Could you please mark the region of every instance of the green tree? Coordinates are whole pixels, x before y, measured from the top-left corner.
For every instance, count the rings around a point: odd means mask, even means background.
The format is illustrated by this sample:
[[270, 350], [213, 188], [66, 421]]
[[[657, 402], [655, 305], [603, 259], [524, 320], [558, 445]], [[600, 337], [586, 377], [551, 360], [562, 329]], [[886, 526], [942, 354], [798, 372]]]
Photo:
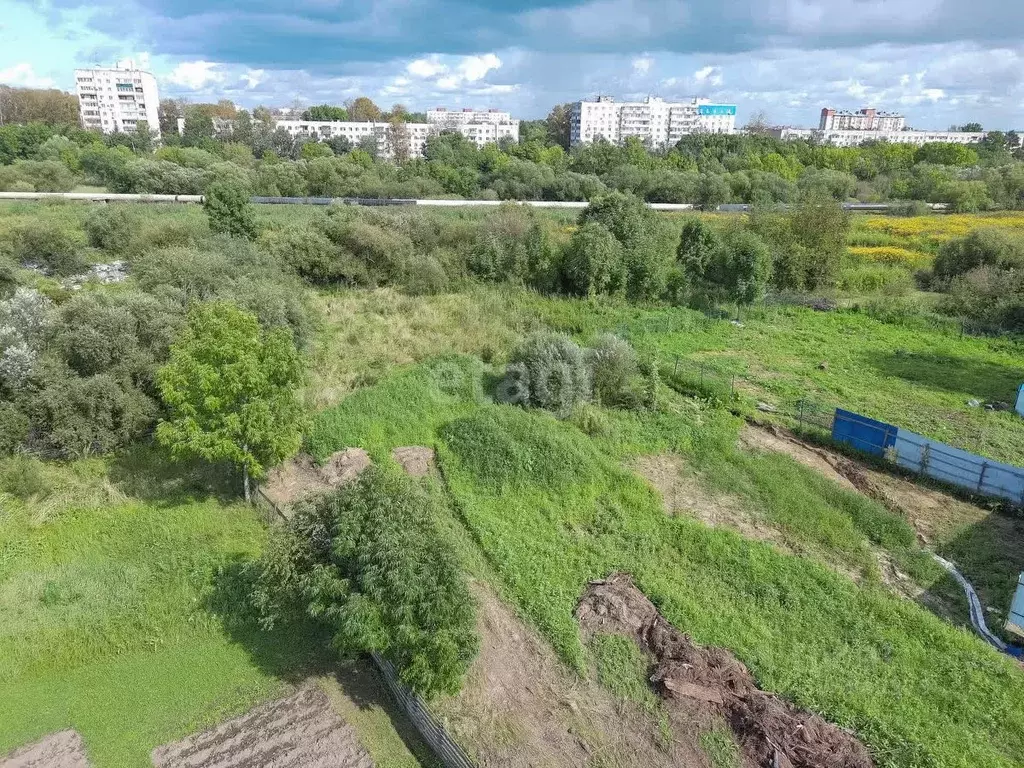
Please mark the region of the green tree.
[[710, 283], [722, 289], [727, 297], [738, 304], [751, 304], [763, 298], [771, 276], [772, 266], [771, 250], [763, 240], [751, 231], [742, 228], [729, 232], [725, 240], [724, 247], [718, 250], [716, 258], [712, 260], [705, 275]]
[[349, 112], [343, 107], [334, 106], [326, 104], [308, 107], [302, 114], [302, 119], [312, 121], [345, 121], [349, 120]]
[[958, 127], [954, 126], [953, 130], [961, 132], [982, 132], [983, 128], [981, 124], [977, 122], [970, 122]]
[[610, 231], [601, 222], [589, 221], [576, 229], [566, 251], [563, 267], [565, 286], [571, 292], [591, 297], [603, 294], [611, 294], [623, 291], [626, 285], [626, 265], [623, 259], [622, 246]]
[[554, 106], [545, 120], [546, 136], [547, 141], [550, 145], [559, 146], [566, 150], [570, 149], [570, 126], [572, 103], [567, 103]]
[[333, 648], [345, 655], [376, 651], [394, 664], [402, 681], [422, 695], [456, 694], [478, 649], [474, 604], [459, 563], [433, 523], [442, 515], [440, 498], [404, 476], [371, 466], [350, 486], [322, 496], [299, 511], [285, 526], [275, 531], [265, 553], [253, 569], [252, 601], [267, 628], [310, 617], [331, 632]]
[[225, 181], [216, 181], [208, 187], [204, 196], [203, 207], [207, 214], [212, 231], [252, 240], [256, 238], [258, 231], [254, 209], [249, 200], [250, 195], [249, 190], [240, 185]]
[[708, 173], [702, 173], [697, 186], [697, 198], [694, 202], [703, 210], [714, 210], [720, 205], [728, 202], [731, 197], [731, 191], [727, 182], [720, 175]]
[[382, 113], [380, 109], [372, 100], [365, 96], [361, 96], [347, 104], [348, 120], [363, 122], [368, 121], [377, 121], [381, 119]]
[[210, 112], [199, 105], [194, 105], [186, 108], [184, 114], [184, 125], [182, 133], [182, 142], [185, 147], [202, 146], [205, 141], [213, 138], [214, 134], [213, 120]]
[[301, 442], [300, 422], [301, 408], [296, 394], [303, 375], [302, 362], [287, 329], [262, 330], [255, 316], [228, 302], [198, 303], [189, 314], [188, 326], [170, 349], [170, 360], [157, 372], [159, 390], [169, 416], [158, 424], [156, 435], [159, 442], [170, 449], [176, 459], [196, 457], [212, 462], [228, 461], [242, 471], [244, 499], [251, 501], [250, 479], [262, 479], [267, 469], [295, 453]]
[[301, 159], [308, 160], [320, 157], [332, 157], [334, 153], [332, 149], [325, 143], [312, 140], [301, 143], [301, 148], [299, 152]]

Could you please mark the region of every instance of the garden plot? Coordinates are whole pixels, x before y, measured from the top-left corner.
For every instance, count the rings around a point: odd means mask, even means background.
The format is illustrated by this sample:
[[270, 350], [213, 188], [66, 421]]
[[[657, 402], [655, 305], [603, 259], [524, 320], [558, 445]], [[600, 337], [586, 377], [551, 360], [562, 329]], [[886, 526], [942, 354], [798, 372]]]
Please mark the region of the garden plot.
[[355, 731], [335, 713], [326, 694], [314, 684], [308, 684], [291, 696], [262, 705], [242, 716], [229, 720], [210, 730], [155, 749], [152, 756], [155, 768], [371, 768], [375, 764], [357, 739]]

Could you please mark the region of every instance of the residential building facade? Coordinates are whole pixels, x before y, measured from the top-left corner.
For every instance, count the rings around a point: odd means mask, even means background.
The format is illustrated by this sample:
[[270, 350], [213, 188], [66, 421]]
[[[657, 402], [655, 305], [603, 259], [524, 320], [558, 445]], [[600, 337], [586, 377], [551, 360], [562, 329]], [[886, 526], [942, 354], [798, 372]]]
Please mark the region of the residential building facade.
[[736, 105], [713, 104], [709, 99], [695, 99], [685, 102], [669, 102], [656, 97], [648, 97], [638, 102], [617, 102], [609, 96], [599, 96], [595, 101], [579, 101], [572, 105], [570, 117], [570, 142], [575, 145], [603, 139], [613, 143], [620, 143], [629, 137], [636, 137], [653, 147], [672, 146], [684, 136], [693, 133], [735, 134]]
[[[394, 157], [396, 153], [393, 143], [404, 135], [407, 142], [406, 153], [407, 157], [421, 157], [428, 138], [446, 130], [457, 131], [481, 148], [489, 143], [497, 143], [503, 139], [519, 142], [519, 121], [510, 119], [509, 113], [496, 113], [504, 119], [494, 118], [490, 121], [466, 119], [461, 121], [440, 119], [436, 122], [431, 121], [431, 113], [446, 113], [441, 110], [432, 110], [426, 123], [402, 123], [397, 131], [387, 122], [319, 121], [297, 120], [277, 120], [276, 125], [296, 137], [307, 137], [322, 141], [341, 136], [348, 138], [354, 145], [366, 138], [374, 138], [378, 154], [383, 157]], [[476, 114], [496, 114], [490, 111]], [[465, 113], [457, 112], [448, 115]]]
[[156, 80], [152, 74], [135, 67], [132, 61], [119, 62], [112, 68], [75, 69], [76, 91], [79, 100], [81, 121], [84, 128], [103, 131], [103, 133], [134, 132], [139, 122], [145, 121], [152, 132], [159, 138], [159, 121], [158, 117], [159, 97]]
[[880, 141], [920, 146], [925, 144], [942, 142], [947, 143], [972, 144], [981, 142], [987, 134], [983, 132], [933, 131], [919, 130], [833, 130], [790, 128], [775, 128], [770, 133], [776, 138], [784, 140], [808, 140], [819, 144], [840, 147], [854, 147], [870, 141]]
[[819, 130], [828, 131], [853, 131], [857, 130], [874, 131], [902, 131], [906, 127], [904, 115], [898, 113], [879, 111], [873, 108], [863, 108], [855, 112], [839, 110], [826, 107], [821, 110], [819, 125]]

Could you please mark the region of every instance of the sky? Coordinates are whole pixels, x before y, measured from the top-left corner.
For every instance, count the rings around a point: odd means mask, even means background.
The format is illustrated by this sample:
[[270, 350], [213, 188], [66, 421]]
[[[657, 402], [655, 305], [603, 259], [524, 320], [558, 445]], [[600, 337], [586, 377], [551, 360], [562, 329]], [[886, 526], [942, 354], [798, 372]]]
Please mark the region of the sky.
[[240, 0], [0, 0], [0, 84], [73, 89], [73, 69], [130, 58], [157, 75], [161, 96], [206, 101], [228, 98], [245, 107], [335, 103], [366, 94], [385, 108], [399, 102], [415, 112], [436, 106], [505, 108], [524, 119], [543, 117], [554, 104], [607, 94], [623, 100], [653, 95], [669, 99], [700, 97], [737, 105], [740, 125], [760, 111], [775, 125], [815, 126], [822, 106], [851, 109], [867, 106], [904, 112], [912, 127], [937, 129], [975, 120], [990, 129], [1024, 128], [1024, 16], [1017, 0], [527, 0]]

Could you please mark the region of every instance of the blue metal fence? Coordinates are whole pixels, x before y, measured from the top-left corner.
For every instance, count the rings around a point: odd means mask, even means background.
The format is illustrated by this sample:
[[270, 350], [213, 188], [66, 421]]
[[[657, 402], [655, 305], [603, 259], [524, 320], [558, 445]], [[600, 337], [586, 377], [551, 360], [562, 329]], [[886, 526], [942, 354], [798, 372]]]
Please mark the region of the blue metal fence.
[[837, 409], [832, 430], [832, 437], [861, 451], [891, 460], [904, 468], [984, 495], [1001, 498], [1024, 505], [1024, 469], [992, 460], [942, 443], [898, 427], [871, 419], [855, 413]]

